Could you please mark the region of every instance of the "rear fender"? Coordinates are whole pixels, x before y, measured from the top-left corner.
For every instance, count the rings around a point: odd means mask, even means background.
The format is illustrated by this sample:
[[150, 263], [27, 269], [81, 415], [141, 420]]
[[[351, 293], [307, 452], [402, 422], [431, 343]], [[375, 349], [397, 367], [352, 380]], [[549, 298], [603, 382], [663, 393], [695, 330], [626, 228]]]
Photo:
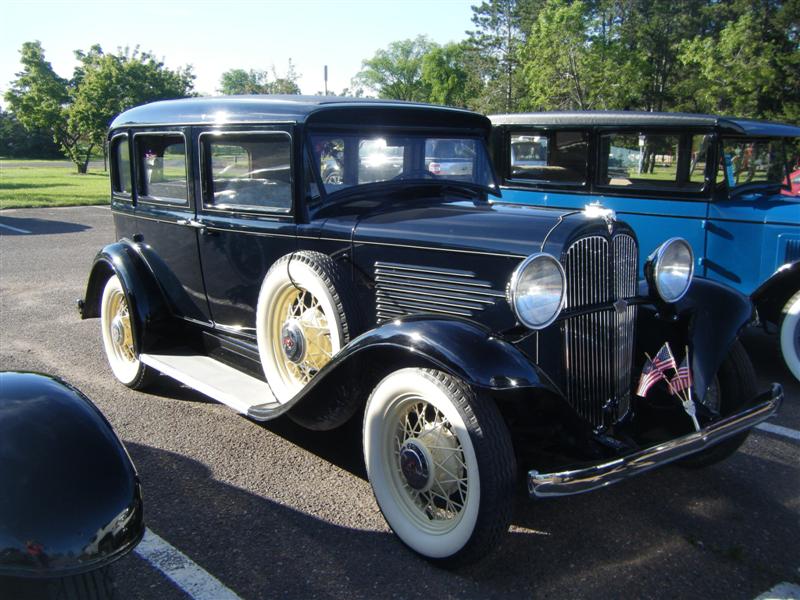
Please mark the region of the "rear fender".
[[147, 352], [156, 347], [160, 334], [166, 330], [171, 320], [171, 313], [162, 292], [149, 268], [133, 243], [125, 239], [105, 247], [97, 254], [91, 269], [84, 299], [79, 304], [81, 319], [100, 317], [100, 305], [105, 284], [112, 275], [116, 275], [121, 281], [133, 321], [134, 346], [137, 353]]

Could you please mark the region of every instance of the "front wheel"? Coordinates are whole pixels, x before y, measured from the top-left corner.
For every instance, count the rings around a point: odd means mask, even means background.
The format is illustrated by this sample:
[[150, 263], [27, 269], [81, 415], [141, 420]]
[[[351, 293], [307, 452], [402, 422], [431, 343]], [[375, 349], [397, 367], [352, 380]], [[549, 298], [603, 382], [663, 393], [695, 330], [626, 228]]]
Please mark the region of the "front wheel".
[[785, 363], [796, 379], [800, 380], [800, 290], [791, 297], [782, 310], [780, 329], [780, 342], [781, 350]]
[[462, 566], [480, 559], [499, 543], [509, 527], [516, 466], [509, 432], [495, 404], [489, 399], [475, 393], [473, 389], [462, 381], [438, 371], [411, 368], [399, 370], [387, 376], [373, 390], [365, 411], [363, 437], [366, 468], [379, 507], [391, 528], [407, 546], [427, 558], [448, 567]]
[[[756, 375], [750, 359], [741, 343], [736, 341], [720, 367], [705, 395], [703, 403], [723, 417], [733, 414], [744, 407], [756, 394]], [[726, 459], [736, 452], [749, 435], [749, 430], [733, 436], [707, 449], [682, 459], [678, 464], [690, 468], [701, 468], [715, 464]]]

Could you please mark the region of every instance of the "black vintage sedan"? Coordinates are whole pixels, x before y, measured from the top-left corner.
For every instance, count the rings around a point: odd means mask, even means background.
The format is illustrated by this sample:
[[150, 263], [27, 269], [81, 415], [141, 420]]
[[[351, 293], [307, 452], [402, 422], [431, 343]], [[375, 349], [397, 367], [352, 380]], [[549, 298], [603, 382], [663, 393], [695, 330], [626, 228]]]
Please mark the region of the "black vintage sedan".
[[[782, 397], [779, 385], [758, 395], [752, 366], [736, 337], [753, 316], [749, 299], [723, 285], [693, 276], [691, 247], [682, 239], [670, 239], [658, 248], [640, 248], [635, 233], [602, 206], [557, 211], [502, 203], [486, 147], [491, 122], [468, 111], [414, 104], [313, 97], [197, 98], [156, 103], [122, 113], [111, 125], [112, 207], [118, 240], [97, 254], [80, 308], [83, 318], [100, 317], [103, 343], [113, 374], [126, 386], [143, 389], [160, 371], [258, 421], [285, 415], [310, 429], [333, 429], [353, 418], [363, 419], [363, 446], [367, 471], [382, 513], [401, 540], [418, 553], [448, 567], [476, 561], [497, 544], [508, 528], [519, 464], [532, 497], [558, 496], [592, 490], [674, 460], [701, 467], [733, 454], [751, 427], [775, 413]], [[430, 147], [459, 148], [459, 169], [430, 169]], [[639, 252], [651, 252], [645, 281], [636, 278]]]

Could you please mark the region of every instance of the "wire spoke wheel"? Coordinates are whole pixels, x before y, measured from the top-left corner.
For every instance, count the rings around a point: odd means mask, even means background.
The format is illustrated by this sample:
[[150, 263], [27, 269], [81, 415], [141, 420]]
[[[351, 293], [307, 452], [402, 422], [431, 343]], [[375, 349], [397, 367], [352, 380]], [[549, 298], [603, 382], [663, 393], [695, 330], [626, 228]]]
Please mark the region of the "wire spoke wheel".
[[485, 555], [497, 544], [508, 528], [516, 467], [509, 432], [495, 404], [461, 380], [439, 371], [407, 367], [389, 374], [374, 388], [365, 410], [363, 435], [365, 463], [377, 502], [388, 523], [401, 540], [416, 552], [444, 566], [457, 566], [471, 563]]

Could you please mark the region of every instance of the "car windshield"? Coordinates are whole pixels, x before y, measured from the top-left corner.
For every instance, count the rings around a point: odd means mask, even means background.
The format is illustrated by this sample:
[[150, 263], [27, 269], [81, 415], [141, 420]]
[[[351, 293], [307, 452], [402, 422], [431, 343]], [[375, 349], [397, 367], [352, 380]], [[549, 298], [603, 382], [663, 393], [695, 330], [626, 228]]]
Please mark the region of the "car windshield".
[[350, 133], [333, 132], [329, 133], [312, 133], [310, 137], [313, 156], [313, 168], [317, 169], [326, 194], [332, 194], [342, 190], [366, 184], [393, 181], [401, 182], [416, 181], [466, 184], [472, 187], [481, 187], [492, 193], [496, 187], [484, 141], [480, 138], [424, 135], [379, 135], [355, 132]]
[[722, 140], [723, 152], [720, 167], [722, 176], [731, 189], [751, 184], [779, 185], [789, 187], [787, 175], [800, 168], [800, 144], [798, 139], [759, 139], [731, 138]]

